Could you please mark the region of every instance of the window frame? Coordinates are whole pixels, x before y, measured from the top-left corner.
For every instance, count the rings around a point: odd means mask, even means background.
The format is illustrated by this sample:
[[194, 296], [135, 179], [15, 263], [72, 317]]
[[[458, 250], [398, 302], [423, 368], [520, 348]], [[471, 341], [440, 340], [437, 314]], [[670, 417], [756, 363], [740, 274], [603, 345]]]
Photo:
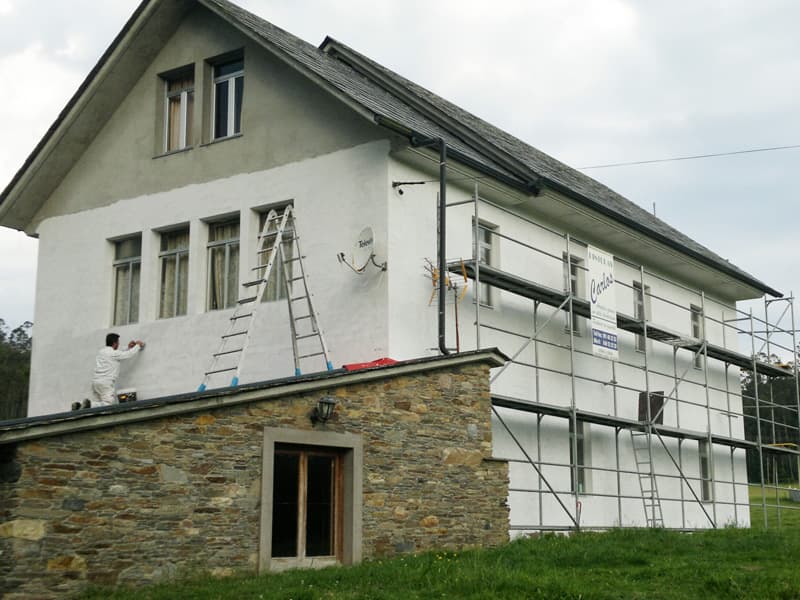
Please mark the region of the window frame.
[[[294, 534], [294, 555], [276, 556], [275, 551], [275, 522], [276, 518], [275, 487], [275, 476], [273, 480], [273, 508], [272, 523], [273, 537], [270, 552], [273, 560], [289, 563], [298, 567], [325, 566], [338, 564], [342, 556], [342, 528], [343, 514], [342, 495], [343, 451], [334, 448], [280, 444], [276, 444], [274, 452], [275, 462], [279, 456], [296, 456], [298, 460], [295, 475], [296, 490]], [[327, 548], [333, 551], [323, 554], [309, 554], [308, 542], [309, 530], [312, 512], [310, 497], [311, 480], [310, 463], [312, 458], [330, 459], [330, 505], [328, 517], [328, 540]], [[277, 475], [277, 466], [274, 466], [274, 474]]]
[[[114, 258], [112, 262], [113, 282], [113, 301], [112, 326], [122, 326], [139, 323], [140, 302], [138, 297], [135, 306], [136, 312], [132, 319], [133, 295], [139, 295], [141, 287], [142, 241], [141, 233], [113, 240], [114, 247]], [[119, 287], [118, 283], [121, 272], [127, 270], [128, 281], [127, 286], [127, 313], [124, 320], [120, 319], [118, 313], [118, 295]], [[138, 240], [139, 251], [138, 256], [132, 256], [117, 259], [118, 251], [122, 244], [131, 240]], [[138, 267], [139, 276], [135, 291], [133, 284], [134, 267]]]
[[[634, 319], [643, 323], [650, 320], [650, 316], [651, 308], [650, 304], [651, 290], [650, 286], [644, 285], [638, 281], [633, 281], [632, 283], [634, 310]], [[635, 334], [634, 347], [635, 351], [643, 353], [647, 352], [647, 339], [645, 335]]]
[[705, 503], [714, 501], [714, 494], [712, 472], [712, 460], [711, 445], [708, 440], [698, 440], [699, 477], [700, 483], [700, 500]]
[[[272, 541], [273, 490], [275, 452], [283, 445], [294, 445], [312, 449], [323, 449], [338, 452], [342, 455], [342, 478], [341, 503], [342, 507], [341, 552], [338, 562], [344, 565], [359, 563], [362, 555], [363, 467], [363, 440], [360, 434], [269, 427], [265, 427], [263, 441], [259, 551], [259, 572], [277, 571], [296, 566], [291, 560], [271, 557]], [[314, 564], [310, 566], [326, 566], [326, 564]]]
[[[591, 485], [591, 468], [589, 460], [590, 454], [589, 439], [590, 441], [590, 428], [588, 423], [579, 419], [574, 420], [570, 417], [569, 422], [569, 438], [570, 490], [572, 494], [576, 493], [575, 486], [576, 480], [578, 485], [577, 494], [586, 494], [590, 493]], [[573, 448], [573, 439], [576, 439], [577, 461]]]
[[[211, 118], [210, 128], [212, 141], [217, 141], [241, 135], [241, 123], [243, 108], [244, 84], [244, 54], [240, 54], [214, 61], [210, 63], [211, 69], [211, 108], [210, 112]], [[225, 135], [219, 135], [217, 124], [217, 88], [223, 84], [227, 84], [227, 113], [225, 119]], [[218, 75], [218, 69], [241, 62], [241, 69], [222, 75]], [[237, 80], [242, 81], [237, 112]], [[238, 132], [236, 128], [237, 119], [239, 126]]]
[[[581, 257], [563, 252], [562, 259], [565, 292], [572, 294], [574, 298], [578, 298], [583, 299], [585, 291], [585, 268], [584, 266], [585, 260]], [[571, 333], [575, 336], [581, 336], [582, 332], [580, 316], [567, 308], [565, 324], [565, 333]]]
[[[282, 259], [273, 265], [273, 272], [262, 297], [262, 303], [283, 300], [287, 300], [291, 294], [294, 275], [294, 245], [281, 244], [280, 250]], [[276, 205], [257, 211], [258, 219], [258, 232], [256, 236], [258, 263], [255, 268], [265, 267], [269, 260], [268, 253], [264, 251], [264, 238], [260, 237], [267, 217], [270, 211], [275, 210], [281, 218], [284, 211], [288, 208], [294, 209], [292, 201], [284, 204]], [[293, 214], [287, 225], [287, 229], [296, 227]], [[285, 272], [283, 261], [289, 261]], [[285, 253], [288, 245], [289, 252], [288, 259]]]
[[[164, 123], [164, 138], [163, 149], [164, 153], [180, 152], [192, 147], [193, 127], [195, 104], [195, 65], [191, 64], [160, 75], [163, 83]], [[180, 98], [178, 133], [178, 142], [176, 147], [170, 148], [171, 135], [170, 106], [172, 98]], [[191, 79], [191, 85], [182, 87], [177, 90], [169, 91], [170, 83]], [[191, 100], [192, 110], [189, 110], [190, 96]]]
[[[696, 339], [700, 340], [701, 345], [705, 338], [704, 327], [704, 312], [702, 307], [692, 304], [690, 307], [690, 320], [691, 336]], [[695, 369], [703, 369], [703, 352], [699, 352], [693, 356], [693, 365]]]
[[[188, 279], [190, 236], [190, 228], [187, 226], [183, 228], [177, 228], [159, 232], [160, 237], [159, 256], [159, 306], [158, 311], [159, 319], [170, 318], [187, 315], [188, 309]], [[165, 314], [164, 295], [165, 269], [168, 261], [175, 259], [175, 263], [172, 306], [171, 314]], [[165, 236], [170, 236], [177, 234], [186, 234], [186, 246], [169, 250], [163, 250]], [[187, 284], [181, 288], [180, 279], [182, 262], [184, 258], [187, 277]], [[179, 312], [181, 296], [183, 296], [184, 312]]]
[[[241, 222], [239, 216], [229, 218], [216, 220], [208, 223], [209, 229], [208, 241], [206, 245], [207, 257], [206, 311], [233, 309], [239, 300], [239, 270], [241, 262]], [[212, 306], [212, 301], [214, 297], [212, 293], [212, 278], [213, 274], [212, 265], [214, 250], [224, 246], [225, 255], [224, 259], [223, 294], [222, 292], [223, 306]], [[238, 228], [236, 237], [219, 240], [211, 240], [213, 227], [233, 225], [235, 223]], [[234, 301], [229, 299], [230, 293], [229, 283], [231, 275], [231, 249], [235, 246], [238, 250], [235, 267], [236, 283], [236, 293]]]
[[[482, 219], [478, 219], [477, 225], [473, 216], [472, 221], [472, 241], [476, 259], [480, 264], [484, 264], [490, 266], [498, 266], [497, 256], [498, 248], [494, 241], [494, 237], [498, 232], [498, 226]], [[495, 307], [495, 291], [491, 285], [481, 282], [479, 291], [480, 297], [475, 299], [482, 307], [491, 308]], [[484, 260], [484, 249], [488, 255], [488, 260]]]

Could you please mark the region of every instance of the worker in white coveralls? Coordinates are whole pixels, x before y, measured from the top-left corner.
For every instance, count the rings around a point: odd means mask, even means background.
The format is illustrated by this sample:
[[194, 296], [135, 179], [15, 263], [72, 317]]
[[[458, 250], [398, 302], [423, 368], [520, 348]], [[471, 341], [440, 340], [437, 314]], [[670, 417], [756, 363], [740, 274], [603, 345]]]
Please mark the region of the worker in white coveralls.
[[119, 335], [115, 333], [109, 333], [106, 337], [106, 345], [98, 351], [94, 373], [92, 380], [92, 388], [95, 406], [107, 406], [117, 403], [115, 392], [115, 383], [120, 371], [120, 361], [131, 358], [146, 346], [143, 341], [138, 340], [129, 342], [127, 350], [119, 350]]

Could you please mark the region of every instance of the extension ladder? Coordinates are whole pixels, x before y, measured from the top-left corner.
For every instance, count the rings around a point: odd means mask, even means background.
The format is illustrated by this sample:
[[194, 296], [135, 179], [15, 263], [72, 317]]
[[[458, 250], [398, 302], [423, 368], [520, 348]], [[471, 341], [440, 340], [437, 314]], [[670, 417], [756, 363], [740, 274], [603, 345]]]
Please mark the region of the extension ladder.
[[648, 426], [644, 431], [630, 430], [632, 443], [644, 508], [647, 526], [652, 528], [664, 526], [660, 497], [657, 486], [656, 476], [653, 469], [651, 439], [652, 434]]
[[[250, 331], [258, 308], [273, 276], [285, 282], [292, 341], [295, 375], [301, 375], [301, 361], [321, 357], [328, 371], [333, 369], [328, 350], [312, 301], [300, 246], [300, 241], [294, 226], [292, 206], [288, 206], [280, 213], [270, 209], [259, 236], [258, 263], [263, 255], [269, 256], [267, 262], [254, 267], [251, 271], [260, 272], [255, 279], [244, 284], [245, 289], [255, 288], [255, 293], [239, 299], [227, 331], [222, 335], [220, 344], [198, 390], [204, 392], [213, 378], [233, 373], [230, 383], [231, 388], [238, 386], [242, 362], [250, 340]], [[300, 273], [296, 276], [292, 274], [294, 265]]]

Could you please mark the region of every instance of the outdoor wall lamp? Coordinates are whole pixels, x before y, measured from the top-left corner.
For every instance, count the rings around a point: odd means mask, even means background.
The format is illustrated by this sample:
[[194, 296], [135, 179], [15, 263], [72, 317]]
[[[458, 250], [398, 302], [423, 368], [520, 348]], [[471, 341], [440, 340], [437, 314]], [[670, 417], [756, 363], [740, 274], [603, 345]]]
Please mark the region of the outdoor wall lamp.
[[317, 404], [312, 411], [310, 417], [312, 424], [327, 422], [333, 415], [335, 406], [337, 402], [335, 398], [329, 396], [325, 396], [320, 398]]

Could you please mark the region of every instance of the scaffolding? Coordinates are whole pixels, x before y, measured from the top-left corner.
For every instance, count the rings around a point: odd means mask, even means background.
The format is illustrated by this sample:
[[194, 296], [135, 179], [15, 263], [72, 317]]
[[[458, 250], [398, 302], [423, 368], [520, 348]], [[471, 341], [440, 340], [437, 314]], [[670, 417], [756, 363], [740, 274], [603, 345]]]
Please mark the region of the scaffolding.
[[[630, 522], [631, 502], [641, 503], [636, 525], [687, 530], [762, 522], [764, 527], [781, 524], [783, 511], [800, 509], [800, 492], [791, 487], [800, 477], [800, 389], [793, 298], [764, 298], [764, 319], [747, 312], [616, 255], [614, 261], [639, 274], [632, 284], [616, 281], [642, 299], [631, 315], [617, 310], [617, 329], [636, 335], [636, 361], [621, 356], [615, 362], [596, 356], [576, 342], [576, 318], [590, 319], [590, 305], [567, 279], [572, 269], [588, 270], [571, 259], [576, 248], [586, 248], [587, 243], [480, 196], [476, 177], [471, 201], [451, 203], [449, 207], [472, 204], [472, 258], [448, 266], [474, 280], [475, 346], [481, 349], [487, 336], [504, 341], [502, 347], [512, 358], [492, 375], [492, 410], [498, 426], [513, 443], [521, 456], [495, 457], [531, 469], [537, 485], [511, 485], [511, 493], [537, 495], [538, 517], [531, 522], [512, 522], [511, 531], [607, 529], [607, 524], [581, 523], [584, 497], [601, 497], [615, 501], [618, 527]], [[560, 264], [566, 278], [563, 290], [504, 270], [485, 260], [479, 241], [488, 236]], [[532, 304], [530, 329], [522, 331], [501, 327], [486, 318], [481, 286], [509, 293]], [[615, 463], [611, 467], [583, 464], [579, 447], [583, 423], [597, 425], [613, 432]], [[533, 245], [534, 234], [522, 241], [481, 223], [480, 209], [488, 207], [523, 225], [562, 241], [562, 252]], [[556, 419], [569, 425], [569, 460], [564, 462], [543, 459], [542, 424]], [[651, 304], [658, 302], [674, 313], [686, 313], [693, 327], [691, 335], [671, 330], [652, 319]], [[613, 400], [610, 410], [587, 410], [580, 398], [579, 385], [593, 384], [611, 392]], [[519, 396], [498, 393], [498, 383], [513, 369], [526, 371], [531, 393]], [[570, 396], [555, 403], [542, 401], [541, 380], [546, 375], [569, 379], [561, 388]], [[581, 481], [592, 471], [616, 481], [614, 492], [588, 491]], [[656, 281], [698, 299], [698, 306], [684, 304], [650, 291]], [[696, 442], [701, 471], [693, 475], [684, 463], [684, 444]], [[608, 376], [602, 378], [576, 366], [577, 362], [600, 361]], [[715, 472], [720, 448], [730, 462], [729, 480]], [[688, 525], [686, 509], [695, 504], [705, 522], [702, 527]], [[560, 365], [546, 364], [541, 355], [550, 350], [566, 357]], [[548, 472], [568, 470], [570, 487], [560, 486]], [[543, 503], [548, 496], [565, 519], [545, 515]], [[665, 518], [661, 507], [680, 503], [680, 518]], [[536, 448], [528, 447], [520, 437], [535, 430]], [[737, 481], [737, 463], [741, 473], [742, 457], [747, 471], [759, 471]], [[627, 398], [638, 398], [638, 414], [633, 419]], [[672, 372], [662, 369], [665, 353], [672, 354]], [[710, 329], [721, 332], [722, 344], [710, 342]], [[750, 338], [749, 352], [740, 352], [740, 337]], [[633, 464], [622, 465], [621, 448], [634, 458]], [[524, 429], [509, 422], [509, 410], [515, 419], [524, 418]], [[669, 381], [671, 389], [657, 390], [654, 381]], [[787, 381], [793, 392], [791, 404], [785, 400]], [[785, 460], [797, 466], [787, 479]], [[675, 424], [664, 424], [665, 409], [669, 410]], [[664, 494], [660, 488], [674, 489], [677, 482], [679, 493]], [[638, 481], [637, 492], [630, 491], [630, 480]], [[778, 385], [784, 394], [779, 399], [774, 395]], [[639, 377], [619, 377], [622, 370]], [[725, 488], [728, 498], [716, 492]], [[691, 386], [693, 394], [681, 393]], [[644, 382], [633, 386], [630, 379]], [[798, 500], [795, 507], [787, 497]]]

